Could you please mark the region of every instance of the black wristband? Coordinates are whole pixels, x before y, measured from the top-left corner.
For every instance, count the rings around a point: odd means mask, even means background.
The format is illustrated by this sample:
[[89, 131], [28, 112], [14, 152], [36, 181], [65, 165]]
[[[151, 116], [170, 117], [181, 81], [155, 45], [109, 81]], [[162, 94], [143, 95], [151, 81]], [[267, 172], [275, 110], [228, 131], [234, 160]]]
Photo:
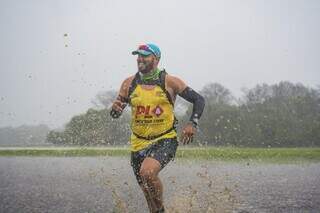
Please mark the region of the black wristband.
[[192, 120], [188, 121], [191, 123], [194, 128], [198, 129], [198, 123]]
[[122, 113], [117, 111], [113, 109], [111, 109], [110, 114], [111, 117], [115, 119], [120, 117]]

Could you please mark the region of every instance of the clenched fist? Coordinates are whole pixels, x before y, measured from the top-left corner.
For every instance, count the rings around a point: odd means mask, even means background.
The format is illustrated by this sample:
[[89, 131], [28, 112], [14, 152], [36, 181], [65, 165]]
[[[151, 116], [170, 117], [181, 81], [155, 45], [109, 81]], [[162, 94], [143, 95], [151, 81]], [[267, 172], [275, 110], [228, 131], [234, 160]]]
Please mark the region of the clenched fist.
[[120, 117], [122, 113], [124, 108], [125, 108], [127, 104], [117, 99], [118, 100], [115, 100], [112, 106], [112, 108], [110, 112], [111, 117], [114, 118], [118, 118]]

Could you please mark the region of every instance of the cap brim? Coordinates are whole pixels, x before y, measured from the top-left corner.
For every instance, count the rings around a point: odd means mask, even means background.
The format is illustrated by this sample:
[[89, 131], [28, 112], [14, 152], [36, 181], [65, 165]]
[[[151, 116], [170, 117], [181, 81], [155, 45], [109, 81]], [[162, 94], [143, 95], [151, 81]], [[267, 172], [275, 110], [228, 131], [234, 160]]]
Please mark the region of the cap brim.
[[146, 56], [153, 54], [152, 53], [148, 51], [142, 50], [135, 50], [137, 51], [133, 51], [132, 54], [135, 55], [140, 54]]

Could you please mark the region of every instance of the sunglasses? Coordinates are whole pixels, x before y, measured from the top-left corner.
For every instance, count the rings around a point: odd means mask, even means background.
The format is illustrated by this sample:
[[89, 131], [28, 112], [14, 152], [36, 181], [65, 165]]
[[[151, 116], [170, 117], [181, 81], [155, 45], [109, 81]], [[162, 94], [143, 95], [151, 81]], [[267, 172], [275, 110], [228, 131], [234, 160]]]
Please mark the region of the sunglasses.
[[156, 54], [154, 50], [150, 47], [147, 45], [141, 45], [137, 48], [140, 50], [142, 50], [147, 51], [153, 53], [156, 57]]

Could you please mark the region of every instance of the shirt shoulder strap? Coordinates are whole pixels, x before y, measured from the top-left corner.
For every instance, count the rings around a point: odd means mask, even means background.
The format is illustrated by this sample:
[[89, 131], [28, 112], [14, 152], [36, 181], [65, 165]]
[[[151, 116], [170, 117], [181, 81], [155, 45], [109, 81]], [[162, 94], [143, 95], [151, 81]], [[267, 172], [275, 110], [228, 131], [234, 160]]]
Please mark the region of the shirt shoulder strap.
[[165, 82], [166, 76], [168, 73], [164, 70], [166, 69], [163, 69], [160, 74], [160, 85], [159, 85], [165, 93], [168, 99], [172, 106], [173, 105], [174, 105], [171, 97], [169, 93], [166, 89], [165, 86]]
[[129, 87], [128, 96], [129, 102], [130, 104], [130, 97], [133, 92], [137, 86], [140, 79], [140, 76], [138, 71], [135, 75], [135, 76], [132, 81]]

